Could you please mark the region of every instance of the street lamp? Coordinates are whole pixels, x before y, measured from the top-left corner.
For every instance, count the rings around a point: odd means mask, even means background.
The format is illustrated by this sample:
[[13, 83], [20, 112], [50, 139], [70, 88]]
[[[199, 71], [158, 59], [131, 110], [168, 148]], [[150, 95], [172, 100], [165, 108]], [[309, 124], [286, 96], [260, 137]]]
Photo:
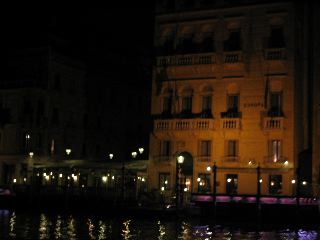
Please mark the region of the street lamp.
[[176, 170], [176, 208], [178, 209], [179, 202], [182, 201], [182, 196], [180, 196], [182, 193], [182, 186], [178, 186], [180, 185], [181, 166], [184, 161], [184, 156], [180, 155], [177, 157]]

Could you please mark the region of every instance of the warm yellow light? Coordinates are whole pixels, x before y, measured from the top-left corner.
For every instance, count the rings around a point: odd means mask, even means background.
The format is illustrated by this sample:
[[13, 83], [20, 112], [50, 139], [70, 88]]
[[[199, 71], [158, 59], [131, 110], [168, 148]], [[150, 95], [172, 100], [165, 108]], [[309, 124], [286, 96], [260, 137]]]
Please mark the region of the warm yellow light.
[[209, 166], [205, 169], [209, 172], [211, 171], [211, 167]]
[[23, 179], [25, 183], [27, 180], [26, 178]]
[[51, 175], [54, 173], [50, 172], [50, 176]]
[[229, 183], [233, 180], [230, 178], [228, 178], [227, 181]]
[[13, 183], [16, 183], [17, 181], [15, 177], [13, 180]]
[[138, 150], [141, 155], [144, 151], [144, 148], [140, 147]]
[[108, 177], [104, 176], [103, 175], [102, 180], [104, 183], [107, 182], [107, 178]]
[[145, 182], [145, 178], [143, 176], [141, 180], [143, 182]]
[[73, 177], [74, 181], [77, 181], [78, 179], [78, 177], [76, 175]]
[[62, 178], [63, 176], [62, 172], [61, 174], [60, 172], [59, 177]]
[[109, 155], [110, 160], [111, 158], [112, 160], [114, 156], [111, 152]]
[[112, 176], [112, 180], [116, 179], [114, 178], [116, 177]]
[[133, 158], [136, 158], [137, 154], [137, 152], [132, 152], [131, 154]]
[[161, 191], [164, 191], [166, 189], [163, 187], [161, 187]]
[[184, 190], [184, 192], [187, 192], [188, 190], [189, 189], [185, 187]]
[[181, 154], [180, 156], [178, 156], [177, 160], [179, 164], [183, 164], [184, 160], [184, 158]]
[[284, 163], [284, 165], [288, 165], [290, 163], [286, 160]]
[[293, 178], [291, 181], [292, 184], [295, 184], [296, 182], [295, 178], [294, 180]]
[[264, 181], [261, 179], [258, 181], [261, 183]]
[[274, 186], [274, 182], [272, 180], [270, 184], [272, 186]]
[[166, 186], [168, 183], [168, 181], [166, 179], [164, 183]]
[[29, 156], [32, 158], [34, 155], [34, 153], [33, 152], [29, 152]]
[[197, 178], [197, 182], [200, 182], [201, 180], [201, 178]]
[[43, 173], [43, 176], [46, 177], [46, 173]]
[[68, 149], [65, 150], [67, 155], [70, 155], [71, 151], [72, 150], [68, 148]]
[[45, 178], [48, 182], [49, 179], [49, 175], [46, 175]]
[[307, 185], [307, 183], [308, 182], [304, 181], [303, 180], [302, 185]]
[[26, 139], [30, 139], [30, 135], [28, 134], [26, 134]]

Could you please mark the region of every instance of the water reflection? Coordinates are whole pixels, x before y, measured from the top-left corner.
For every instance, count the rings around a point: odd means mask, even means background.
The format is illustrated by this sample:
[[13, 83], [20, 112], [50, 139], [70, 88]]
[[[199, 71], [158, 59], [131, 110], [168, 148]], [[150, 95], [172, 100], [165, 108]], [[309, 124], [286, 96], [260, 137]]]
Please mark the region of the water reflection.
[[65, 239], [69, 240], [76, 239], [100, 239], [113, 239], [136, 240], [148, 239], [169, 240], [179, 239], [186, 240], [215, 240], [244, 239], [248, 240], [253, 239], [278, 239], [287, 240], [291, 239], [300, 240], [312, 240], [319, 239], [320, 229], [319, 225], [310, 229], [304, 228], [287, 228], [276, 230], [264, 229], [264, 230], [252, 227], [250, 229], [233, 225], [224, 226], [211, 223], [212, 222], [198, 219], [157, 219], [156, 217], [149, 219], [134, 218], [126, 219], [119, 217], [114, 218], [105, 216], [86, 216], [59, 214], [30, 214], [0, 210], [0, 239]]
[[16, 216], [15, 212], [13, 212], [10, 217], [10, 220], [9, 225], [10, 229], [9, 236], [13, 238], [16, 237], [15, 228], [16, 220]]

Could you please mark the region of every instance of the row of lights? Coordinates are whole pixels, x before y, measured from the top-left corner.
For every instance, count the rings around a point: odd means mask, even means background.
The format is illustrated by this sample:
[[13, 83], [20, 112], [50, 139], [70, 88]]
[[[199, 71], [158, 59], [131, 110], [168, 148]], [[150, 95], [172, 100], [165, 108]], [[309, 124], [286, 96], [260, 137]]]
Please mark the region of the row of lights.
[[[136, 158], [138, 154], [136, 151], [135, 151], [131, 152], [131, 154], [132, 158]], [[140, 147], [139, 149], [138, 147], [139, 154], [142, 154], [144, 152], [144, 148]], [[109, 157], [110, 160], [114, 158], [114, 154], [112, 152], [111, 154], [110, 152]]]

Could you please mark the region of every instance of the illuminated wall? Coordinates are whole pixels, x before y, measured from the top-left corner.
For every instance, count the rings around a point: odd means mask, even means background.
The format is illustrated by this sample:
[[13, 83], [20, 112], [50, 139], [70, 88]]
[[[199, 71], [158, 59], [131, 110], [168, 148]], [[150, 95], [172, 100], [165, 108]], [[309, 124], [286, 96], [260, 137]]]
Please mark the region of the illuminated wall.
[[[208, 9], [201, 11], [182, 11], [157, 15], [155, 26], [155, 47], [157, 56], [153, 74], [152, 103], [152, 114], [154, 118], [154, 126], [150, 138], [149, 189], [163, 191], [168, 195], [175, 192], [176, 174], [176, 156], [188, 154], [187, 164], [193, 173], [181, 174], [181, 178], [192, 179], [190, 192], [212, 192], [212, 172], [206, 170], [207, 166], [217, 165], [217, 193], [255, 194], [257, 190], [257, 166], [261, 168], [261, 194], [284, 195], [295, 194], [296, 169], [299, 152], [303, 151], [304, 131], [300, 124], [302, 120], [301, 88], [303, 81], [301, 58], [297, 55], [298, 41], [294, 41], [295, 37], [302, 39], [302, 33], [295, 24], [295, 6], [288, 2], [284, 3], [276, 3]], [[306, 182], [302, 188], [306, 188], [312, 183]], [[183, 162], [182, 169], [187, 168]], [[163, 178], [168, 179], [166, 183]]]

